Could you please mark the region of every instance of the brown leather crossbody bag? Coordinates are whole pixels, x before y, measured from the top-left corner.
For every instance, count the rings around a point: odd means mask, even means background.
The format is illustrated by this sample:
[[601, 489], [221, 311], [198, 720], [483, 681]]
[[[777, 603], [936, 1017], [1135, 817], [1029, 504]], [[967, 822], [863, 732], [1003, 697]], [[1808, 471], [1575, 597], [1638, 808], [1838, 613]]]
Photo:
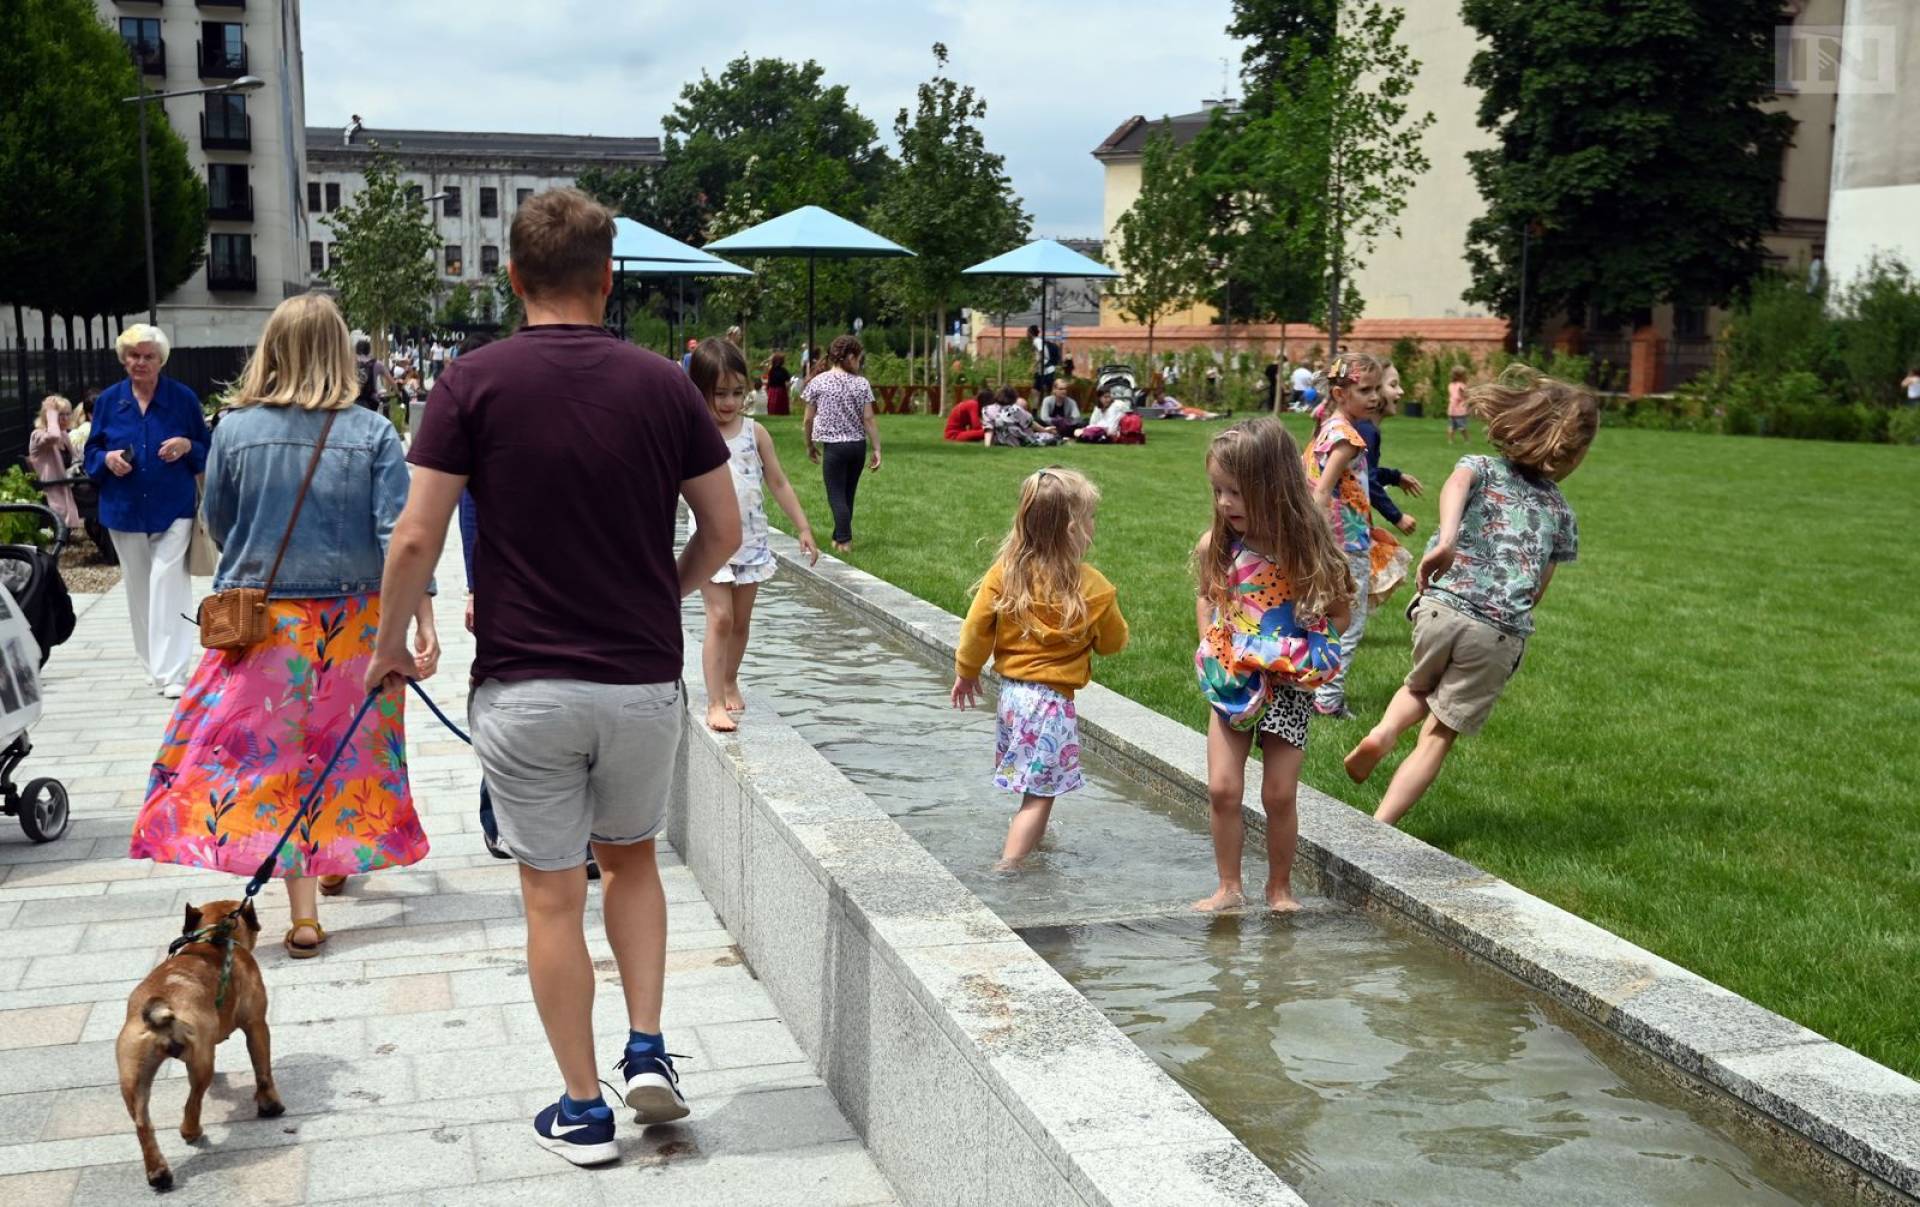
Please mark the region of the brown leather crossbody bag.
[[269, 597], [332, 427], [338, 415], [337, 410], [328, 415], [312, 454], [265, 586], [261, 588], [233, 588], [213, 594], [200, 604], [198, 624], [201, 644], [207, 649], [243, 651], [266, 639], [269, 631]]

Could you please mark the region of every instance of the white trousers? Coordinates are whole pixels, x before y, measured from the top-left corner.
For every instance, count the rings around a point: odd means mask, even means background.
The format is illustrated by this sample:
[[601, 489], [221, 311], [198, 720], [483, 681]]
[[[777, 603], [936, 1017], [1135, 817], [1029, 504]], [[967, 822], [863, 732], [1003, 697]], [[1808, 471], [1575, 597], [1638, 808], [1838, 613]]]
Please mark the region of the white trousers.
[[197, 630], [187, 616], [192, 613], [191, 584], [186, 566], [193, 520], [183, 517], [161, 533], [150, 534], [109, 530], [120, 564], [127, 597], [135, 651], [156, 687], [187, 684], [198, 649]]

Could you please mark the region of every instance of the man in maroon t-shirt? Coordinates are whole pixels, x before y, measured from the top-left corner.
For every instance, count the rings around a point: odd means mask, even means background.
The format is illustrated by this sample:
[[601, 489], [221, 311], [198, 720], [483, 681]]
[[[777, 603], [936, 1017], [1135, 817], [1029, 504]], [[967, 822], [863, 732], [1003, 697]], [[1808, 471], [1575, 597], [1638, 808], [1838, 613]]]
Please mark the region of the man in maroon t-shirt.
[[[604, 918], [624, 989], [631, 1029], [623, 1060], [625, 1099], [643, 1125], [688, 1114], [660, 1029], [667, 907], [655, 863], [684, 717], [680, 601], [717, 571], [741, 543], [741, 525], [724, 443], [699, 392], [672, 363], [612, 336], [602, 325], [611, 282], [612, 215], [581, 192], [560, 188], [533, 197], [512, 220], [509, 273], [527, 314], [519, 333], [452, 361], [436, 382], [409, 456], [414, 468], [411, 494], [392, 536], [382, 591], [384, 614], [408, 618], [425, 587], [464, 487], [483, 516], [474, 561], [474, 628], [477, 644], [469, 718], [503, 842], [520, 863], [532, 990], [566, 1086], [564, 1096], [534, 1119], [538, 1143], [577, 1165], [616, 1158], [612, 1112], [599, 1095], [592, 1029], [594, 977], [583, 930], [588, 842], [602, 872]], [[410, 671], [404, 623], [382, 624], [367, 684]], [[676, 560], [673, 545], [676, 505], [685, 496], [698, 528]]]

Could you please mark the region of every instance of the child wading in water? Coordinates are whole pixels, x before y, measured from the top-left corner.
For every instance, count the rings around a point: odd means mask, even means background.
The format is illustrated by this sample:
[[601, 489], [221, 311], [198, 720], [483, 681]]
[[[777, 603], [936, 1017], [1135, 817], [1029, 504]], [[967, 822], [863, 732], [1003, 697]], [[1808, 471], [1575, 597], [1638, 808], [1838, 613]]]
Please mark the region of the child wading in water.
[[1370, 607], [1370, 583], [1372, 579], [1373, 520], [1370, 499], [1370, 460], [1367, 443], [1357, 425], [1376, 416], [1384, 370], [1382, 362], [1368, 354], [1341, 353], [1328, 368], [1329, 413], [1315, 435], [1306, 465], [1323, 522], [1329, 523], [1358, 589], [1352, 599], [1350, 623], [1341, 625], [1341, 650], [1339, 667], [1317, 690], [1312, 707], [1322, 715], [1343, 719], [1351, 717], [1344, 694], [1347, 675], [1366, 628]]
[[952, 706], [965, 710], [978, 700], [980, 674], [990, 655], [1004, 681], [999, 692], [995, 787], [1022, 793], [1022, 802], [1009, 828], [999, 867], [1011, 869], [1036, 848], [1045, 831], [1055, 797], [1083, 786], [1074, 693], [1090, 681], [1091, 654], [1114, 655], [1127, 645], [1128, 631], [1111, 582], [1083, 560], [1093, 540], [1099, 491], [1085, 476], [1071, 469], [1049, 466], [1025, 479], [1013, 525], [995, 561], [977, 586], [962, 630], [951, 697]]
[[1417, 570], [1421, 591], [1411, 607], [1413, 666], [1378, 724], [1344, 759], [1350, 778], [1363, 783], [1409, 729], [1425, 721], [1415, 751], [1400, 765], [1374, 816], [1395, 825], [1414, 805], [1437, 776], [1457, 736], [1479, 732], [1520, 661], [1533, 628], [1531, 616], [1560, 563], [1575, 560], [1579, 544], [1575, 516], [1556, 485], [1580, 466], [1598, 429], [1598, 406], [1585, 391], [1516, 365], [1495, 382], [1471, 390], [1472, 406], [1487, 425], [1487, 438], [1504, 456], [1463, 456], [1441, 492], [1438, 528]]
[[708, 338], [691, 353], [689, 377], [704, 397], [730, 450], [730, 469], [742, 520], [743, 543], [724, 568], [701, 588], [707, 623], [702, 662], [708, 700], [707, 723], [711, 729], [727, 733], [738, 728], [732, 715], [746, 707], [737, 682], [759, 584], [773, 577], [777, 565], [768, 543], [768, 527], [762, 489], [770, 490], [795, 527], [799, 543], [811, 562], [817, 562], [818, 551], [809, 525], [766, 431], [744, 414], [749, 381], [746, 361], [738, 346], [725, 339]]
[[1199, 644], [1195, 659], [1201, 687], [1212, 709], [1207, 737], [1210, 820], [1219, 884], [1214, 894], [1194, 904], [1196, 910], [1228, 909], [1242, 903], [1243, 798], [1246, 761], [1257, 736], [1264, 760], [1262, 803], [1267, 815], [1268, 880], [1264, 899], [1277, 912], [1299, 908], [1289, 885], [1297, 838], [1296, 795], [1311, 715], [1310, 690], [1336, 671], [1355, 586], [1349, 567], [1309, 487], [1298, 447], [1278, 420], [1258, 417], [1230, 427], [1211, 441], [1206, 462], [1214, 499], [1213, 524], [1197, 545]]

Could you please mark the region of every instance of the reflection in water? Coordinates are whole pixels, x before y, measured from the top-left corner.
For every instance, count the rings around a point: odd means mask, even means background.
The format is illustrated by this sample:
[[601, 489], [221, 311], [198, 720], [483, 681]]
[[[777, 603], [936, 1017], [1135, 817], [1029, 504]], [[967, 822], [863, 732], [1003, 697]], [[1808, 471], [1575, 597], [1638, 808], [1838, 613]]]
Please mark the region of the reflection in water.
[[[1822, 1191], [1729, 1140], [1710, 1108], [1612, 1054], [1613, 1041], [1582, 1023], [1584, 1039], [1547, 1016], [1522, 987], [1462, 963], [1433, 941], [1386, 932], [1363, 914], [1314, 899], [1292, 919], [1187, 916], [1024, 931], [1029, 942], [1254, 1151], [1314, 1202], [1778, 1204], [1821, 1201]], [[762, 589], [742, 678], [761, 707], [768, 703], [986, 903], [1007, 918], [1119, 916], [1179, 907], [1213, 885], [1212, 853], [1201, 810], [1171, 805], [1088, 757], [1086, 790], [1060, 798], [1044, 845], [1018, 874], [992, 870], [1016, 797], [992, 788], [993, 713], [954, 713], [946, 703], [952, 668], [938, 667], [862, 621], [834, 612], [779, 578]], [[1260, 842], [1249, 842], [1248, 882], [1264, 881]], [[696, 639], [702, 622], [696, 599], [683, 618]]]
[[1522, 987], [1462, 963], [1425, 939], [1388, 933], [1356, 911], [1316, 910], [1292, 917], [1165, 918], [1024, 931], [1029, 943], [1311, 1202], [1784, 1204], [1822, 1201], [1822, 1189], [1741, 1146], [1686, 1092], [1608, 1052], [1612, 1044], [1596, 1032], [1593, 1046], [1547, 1015]]

